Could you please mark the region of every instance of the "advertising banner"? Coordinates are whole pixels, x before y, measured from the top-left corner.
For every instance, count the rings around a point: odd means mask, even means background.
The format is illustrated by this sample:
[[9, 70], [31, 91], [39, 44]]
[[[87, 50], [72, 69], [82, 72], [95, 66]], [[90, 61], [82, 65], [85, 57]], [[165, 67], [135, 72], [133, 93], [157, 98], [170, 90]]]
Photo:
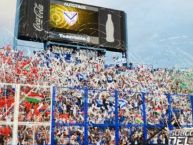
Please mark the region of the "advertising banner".
[[186, 128], [182, 129], [178, 129], [171, 131], [170, 132], [169, 145], [193, 145], [193, 129], [191, 128], [184, 129]]
[[49, 1], [47, 0], [21, 0], [20, 14], [18, 36], [19, 39], [37, 41], [44, 41], [47, 39], [48, 23], [48, 18], [49, 12], [48, 14], [49, 8]]
[[59, 0], [21, 0], [20, 12], [19, 17], [18, 39], [25, 40], [40, 42], [56, 42], [73, 44], [77, 44], [86, 46], [90, 46], [99, 48], [103, 48], [112, 51], [126, 51], [126, 39], [125, 16], [125, 12], [121, 11], [99, 7], [87, 5], [71, 2]]

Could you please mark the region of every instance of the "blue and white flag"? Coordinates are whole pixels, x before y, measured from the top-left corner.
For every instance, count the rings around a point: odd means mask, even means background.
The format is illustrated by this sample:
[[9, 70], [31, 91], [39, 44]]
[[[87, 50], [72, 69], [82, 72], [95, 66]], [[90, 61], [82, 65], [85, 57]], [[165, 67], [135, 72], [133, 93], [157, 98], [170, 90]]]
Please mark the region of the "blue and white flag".
[[122, 108], [126, 106], [127, 102], [125, 99], [119, 99], [119, 104], [121, 109]]

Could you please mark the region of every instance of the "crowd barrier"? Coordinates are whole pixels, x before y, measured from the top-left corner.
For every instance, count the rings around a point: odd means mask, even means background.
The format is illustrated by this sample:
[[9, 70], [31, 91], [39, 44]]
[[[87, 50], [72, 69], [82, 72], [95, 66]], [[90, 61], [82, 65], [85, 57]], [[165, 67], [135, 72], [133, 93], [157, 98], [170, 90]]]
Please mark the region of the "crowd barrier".
[[[5, 140], [14, 144], [24, 141], [33, 144], [39, 144], [40, 142], [46, 144], [63, 144], [67, 143], [72, 144], [96, 144], [98, 141], [101, 144], [115, 144], [117, 145], [125, 143], [136, 144], [154, 144], [155, 140], [161, 144], [168, 144], [168, 132], [176, 128], [191, 127], [193, 126], [193, 96], [180, 94], [150, 94], [143, 92], [123, 92], [115, 90], [95, 90], [87, 88], [76, 88], [49, 86], [38, 86], [18, 84], [0, 84], [0, 110], [2, 115], [0, 117], [0, 136], [5, 136]], [[24, 140], [21, 136], [27, 136]]]

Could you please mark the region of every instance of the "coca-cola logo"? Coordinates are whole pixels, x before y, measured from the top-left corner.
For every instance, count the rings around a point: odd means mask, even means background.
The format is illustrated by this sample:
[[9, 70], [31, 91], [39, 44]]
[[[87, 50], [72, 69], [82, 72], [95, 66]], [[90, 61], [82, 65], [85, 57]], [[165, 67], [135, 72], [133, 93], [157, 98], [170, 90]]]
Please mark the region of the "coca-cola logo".
[[44, 6], [41, 4], [34, 3], [34, 7], [35, 21], [33, 24], [33, 26], [36, 30], [40, 32], [43, 31], [43, 16]]

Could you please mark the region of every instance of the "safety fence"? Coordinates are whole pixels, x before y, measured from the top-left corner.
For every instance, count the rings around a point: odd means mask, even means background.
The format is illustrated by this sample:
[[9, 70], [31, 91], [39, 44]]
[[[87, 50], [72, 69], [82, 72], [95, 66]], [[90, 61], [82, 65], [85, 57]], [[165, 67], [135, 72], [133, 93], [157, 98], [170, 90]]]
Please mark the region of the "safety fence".
[[42, 86], [15, 84], [0, 84], [0, 137], [4, 138], [3, 143], [10, 144], [84, 144], [135, 144], [168, 144], [168, 131], [176, 128], [191, 127], [193, 126], [193, 108], [193, 96], [180, 94], [151, 94], [142, 92], [122, 91], [95, 90], [87, 88], [75, 88], [48, 86]]

